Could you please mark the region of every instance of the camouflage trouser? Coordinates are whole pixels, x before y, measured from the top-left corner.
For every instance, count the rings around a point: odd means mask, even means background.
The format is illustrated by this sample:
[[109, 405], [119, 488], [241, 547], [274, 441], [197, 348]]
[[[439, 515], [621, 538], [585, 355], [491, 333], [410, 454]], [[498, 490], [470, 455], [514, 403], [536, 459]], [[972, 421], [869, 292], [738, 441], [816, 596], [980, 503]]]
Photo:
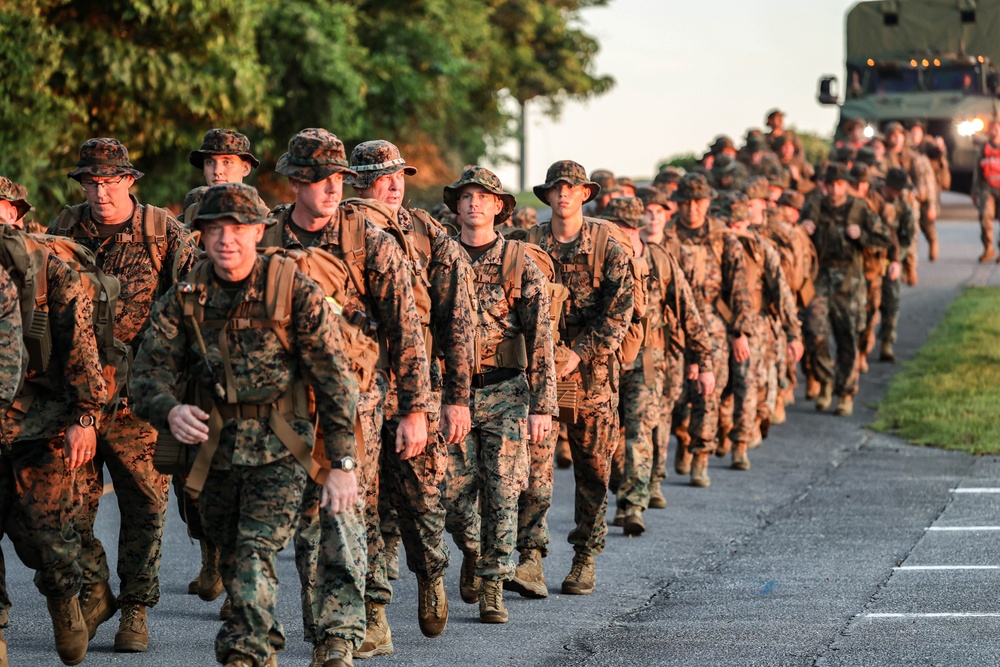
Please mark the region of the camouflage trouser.
[[554, 454], [558, 440], [561, 424], [554, 422], [551, 432], [538, 443], [529, 442], [528, 447], [529, 470], [527, 487], [518, 497], [518, 519], [517, 550], [522, 551], [533, 549], [540, 550], [544, 557], [548, 552], [548, 545], [551, 539], [547, 523], [547, 515], [553, 498], [554, 464]]
[[653, 459], [653, 467], [651, 475], [651, 484], [659, 483], [667, 478], [667, 465], [669, 442], [672, 426], [674, 408], [683, 394], [686, 368], [683, 349], [669, 351], [666, 355], [666, 368], [663, 375], [663, 392], [660, 403], [660, 418], [658, 424], [653, 433], [654, 454]]
[[342, 637], [350, 641], [355, 649], [359, 649], [364, 640], [366, 627], [364, 597], [367, 557], [365, 530], [360, 518], [360, 505], [355, 512], [333, 515], [322, 509], [319, 516], [322, 535], [322, 542], [317, 573], [317, 589], [319, 593], [319, 603], [315, 634], [317, 643], [330, 636]]
[[201, 524], [200, 515], [198, 508], [198, 500], [190, 496], [184, 489], [186, 482], [186, 477], [179, 475], [172, 476], [172, 485], [177, 499], [178, 513], [182, 521], [186, 524], [188, 536], [192, 539], [201, 541], [205, 539], [204, 530]]
[[444, 504], [447, 511], [447, 529], [464, 554], [479, 553], [476, 571], [478, 576], [491, 580], [510, 580], [516, 570], [513, 555], [517, 540], [518, 498], [528, 482], [528, 428], [527, 423], [530, 400], [527, 378], [523, 375], [486, 387], [472, 389], [472, 430], [461, 444], [448, 446], [447, 468], [442, 485]]
[[981, 240], [985, 251], [993, 248], [994, 236], [994, 228], [998, 213], [998, 202], [1000, 202], [1000, 188], [983, 188], [978, 194], [980, 223], [981, 227]]
[[732, 443], [750, 443], [758, 439], [757, 422], [759, 407], [766, 403], [767, 379], [766, 361], [769, 356], [768, 351], [771, 346], [771, 339], [768, 334], [769, 324], [765, 316], [758, 315], [747, 318], [751, 331], [747, 332], [750, 351], [749, 358], [741, 362], [737, 362], [730, 351], [728, 386], [725, 390], [723, 399], [720, 405], [719, 427], [720, 435], [725, 432]]
[[[817, 292], [808, 309], [811, 330], [815, 332], [817, 345], [814, 372], [822, 384], [833, 383], [833, 393], [838, 396], [857, 394], [858, 384], [857, 353], [858, 349], [858, 337], [861, 330], [865, 311], [865, 287], [863, 275], [822, 269], [816, 284]], [[836, 345], [836, 364], [831, 356], [830, 345], [831, 337]]]
[[[19, 441], [0, 458], [0, 522], [10, 538], [21, 561], [35, 572], [34, 581], [41, 595], [56, 599], [68, 599], [79, 593], [82, 577], [78, 560], [82, 543], [76, 526], [82, 506], [78, 472], [66, 468], [63, 450], [64, 442], [62, 435], [48, 440]], [[0, 603], [5, 609], [11, 606], [4, 589]]]
[[[353, 569], [344, 572], [341, 567], [353, 568], [352, 563], [344, 560], [342, 555], [344, 534], [347, 529], [343, 525], [348, 519], [339, 515], [330, 519], [332, 532], [326, 533], [321, 518], [320, 500], [321, 486], [308, 478], [303, 493], [294, 538], [295, 563], [299, 575], [304, 637], [307, 643], [314, 644], [326, 633], [350, 638], [354, 619], [349, 615], [339, 620], [333, 617], [327, 620], [334, 625], [326, 625], [324, 633], [318, 630], [323, 600], [316, 593], [331, 585], [323, 577], [330, 576], [336, 581], [352, 581]], [[358, 412], [367, 452], [369, 443], [378, 448], [381, 419], [381, 413], [377, 411]], [[358, 479], [359, 497], [364, 499], [364, 490], [368, 481], [366, 475], [373, 474], [365, 459], [356, 473]], [[359, 500], [358, 510], [359, 514], [351, 523], [361, 531], [360, 513], [364, 507]], [[335, 560], [329, 563], [323, 563], [323, 559], [329, 553]], [[364, 609], [361, 601], [362, 635], [364, 626]], [[366, 547], [361, 534], [362, 548]]]
[[895, 343], [897, 335], [897, 327], [900, 311], [901, 277], [891, 281], [887, 275], [882, 282], [880, 313], [880, 322], [878, 337], [881, 342]]
[[859, 352], [861, 356], [867, 357], [873, 349], [875, 341], [875, 328], [880, 315], [883, 291], [883, 281], [887, 280], [882, 273], [874, 271], [865, 275], [866, 287], [866, 298], [865, 317], [862, 331], [859, 337]]
[[170, 477], [161, 474], [153, 468], [152, 458], [157, 432], [148, 424], [126, 410], [120, 410], [108, 436], [98, 438], [97, 452], [91, 465], [86, 466], [83, 481], [84, 505], [79, 526], [82, 542], [80, 561], [84, 584], [108, 580], [110, 573], [104, 548], [94, 533], [94, 524], [104, 483], [103, 469], [106, 465], [113, 483], [121, 519], [119, 534], [117, 571], [121, 584], [119, 602], [133, 602], [152, 607], [159, 601], [159, 570], [162, 553], [162, 540], [169, 494]]
[[730, 346], [729, 340], [725, 325], [716, 315], [712, 314], [704, 319], [711, 344], [711, 360], [716, 382], [715, 389], [709, 396], [700, 396], [697, 380], [685, 380], [684, 394], [678, 402], [678, 411], [684, 418], [674, 425], [674, 429], [683, 428], [683, 422], [689, 422], [688, 430], [691, 436], [690, 453], [714, 452], [718, 444], [719, 414], [722, 394], [728, 383]]
[[653, 431], [660, 419], [663, 400], [663, 390], [665, 370], [665, 360], [662, 350], [654, 350], [654, 367], [648, 377], [643, 367], [622, 372], [620, 384], [620, 405], [619, 412], [624, 438], [624, 446], [619, 445], [614, 454], [615, 477], [620, 477], [620, 482], [611, 486], [617, 489], [617, 505], [623, 508], [633, 505], [648, 508], [654, 461]]
[[284, 631], [276, 616], [278, 583], [275, 571], [277, 555], [291, 541], [300, 509], [307, 476], [306, 470], [289, 455], [273, 463], [261, 466], [235, 466], [230, 470], [210, 470], [200, 497], [199, 507], [205, 532], [220, 549], [220, 573], [233, 607], [232, 616], [224, 622], [217, 635], [215, 649], [218, 662], [225, 663], [228, 655], [234, 651], [247, 655], [260, 665], [266, 665], [272, 653], [282, 650], [285, 645]]

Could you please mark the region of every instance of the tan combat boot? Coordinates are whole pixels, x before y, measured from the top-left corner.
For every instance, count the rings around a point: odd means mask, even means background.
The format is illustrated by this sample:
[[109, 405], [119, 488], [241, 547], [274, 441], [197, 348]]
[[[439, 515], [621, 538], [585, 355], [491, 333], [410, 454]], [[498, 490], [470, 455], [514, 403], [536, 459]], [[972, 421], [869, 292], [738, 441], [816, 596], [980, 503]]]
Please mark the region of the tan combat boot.
[[991, 244], [989, 247], [985, 248], [978, 261], [981, 263], [986, 263], [992, 261], [996, 258], [996, 253]]
[[499, 624], [508, 622], [508, 611], [503, 600], [503, 581], [489, 580], [484, 579], [478, 596], [480, 620], [482, 623]]
[[650, 491], [649, 508], [654, 509], [665, 509], [667, 506], [667, 501], [663, 493], [660, 482], [652, 482], [650, 486]]
[[786, 404], [784, 400], [784, 397], [779, 395], [775, 405], [775, 409], [770, 418], [770, 423], [776, 425], [786, 423], [787, 419]]
[[399, 557], [401, 537], [395, 534], [383, 534], [385, 546], [387, 568], [387, 576], [389, 580], [399, 580]]
[[556, 466], [561, 469], [567, 469], [572, 467], [573, 462], [571, 452], [568, 441], [563, 439], [560, 437], [557, 442], [555, 456]]
[[592, 593], [595, 589], [596, 578], [594, 567], [594, 555], [576, 553], [574, 556], [571, 570], [562, 583], [561, 589], [563, 594], [572, 595], [586, 595]]
[[148, 627], [146, 621], [146, 608], [143, 604], [131, 602], [122, 603], [120, 624], [114, 640], [114, 651], [119, 652], [145, 652], [148, 648]]
[[853, 400], [851, 395], [843, 395], [838, 398], [838, 403], [834, 413], [838, 416], [850, 416], [853, 412]]
[[227, 595], [222, 606], [221, 607], [219, 613], [219, 620], [224, 621], [228, 620], [232, 615], [233, 611], [231, 598]]
[[207, 601], [215, 601], [224, 590], [221, 575], [219, 571], [219, 560], [220, 556], [219, 549], [207, 540], [201, 540], [201, 569], [198, 579], [198, 588], [197, 593], [200, 599]]
[[226, 664], [225, 662], [225, 667], [255, 667], [257, 663], [253, 658], [245, 654], [234, 651], [228, 654]]
[[748, 450], [748, 444], [744, 442], [737, 442], [734, 447], [732, 457], [731, 468], [743, 471], [750, 470], [750, 463], [747, 452]]
[[51, 598], [47, 598], [47, 606], [52, 622], [57, 653], [61, 661], [67, 665], [76, 665], [82, 662], [86, 656], [88, 644], [87, 627], [80, 607], [78, 595], [65, 600], [58, 600]]
[[715, 452], [716, 456], [720, 457], [724, 457], [730, 453], [731, 447], [731, 442], [728, 436], [720, 437], [720, 443]]
[[892, 342], [886, 340], [882, 342], [880, 349], [880, 361], [891, 362], [895, 362], [895, 356]]
[[369, 658], [379, 655], [391, 655], [394, 650], [390, 628], [385, 615], [385, 605], [380, 603], [366, 601], [366, 633], [364, 641], [360, 648], [353, 653], [353, 657], [362, 658]]
[[624, 521], [625, 517], [625, 509], [622, 505], [617, 505], [615, 513], [613, 520], [610, 522], [610, 526], [619, 527], [623, 526]]
[[931, 263], [935, 262], [939, 256], [939, 245], [938, 238], [935, 236], [929, 240], [929, 253], [928, 258]]
[[312, 662], [309, 667], [354, 667], [351, 644], [346, 638], [329, 636], [314, 647]]
[[438, 637], [446, 628], [449, 612], [449, 607], [443, 577], [439, 577], [433, 580], [428, 580], [418, 577], [418, 620], [421, 631], [426, 637], [433, 638]]
[[542, 554], [540, 549], [528, 549], [520, 551], [519, 563], [516, 569], [513, 579], [505, 582], [503, 586], [525, 597], [535, 599], [548, 597], [548, 591], [542, 564]]
[[869, 367], [867, 357], [863, 351], [859, 351], [857, 361], [858, 372], [863, 374], [869, 372]]
[[690, 442], [690, 435], [685, 431], [684, 433], [678, 432], [675, 434], [677, 437], [677, 447], [675, 453], [675, 472], [680, 475], [686, 475], [690, 473], [692, 460], [692, 455], [689, 450]]
[[805, 396], [807, 400], [813, 400], [819, 396], [822, 386], [818, 379], [811, 376], [811, 375], [807, 377], [807, 383]]
[[710, 480], [708, 472], [709, 453], [702, 451], [694, 455], [693, 461], [690, 474], [690, 485], [697, 487], [706, 487], [710, 486]]
[[481, 580], [476, 574], [476, 567], [479, 556], [479, 553], [463, 553], [463, 557], [460, 578], [460, 594], [463, 601], [469, 604], [473, 604], [479, 601], [479, 590], [481, 586]]
[[93, 584], [84, 584], [81, 588], [79, 599], [81, 609], [88, 631], [88, 638], [92, 640], [96, 634], [97, 628], [102, 624], [113, 617], [117, 609], [117, 602], [107, 581], [101, 581]]
[[637, 505], [629, 505], [625, 512], [623, 527], [623, 531], [626, 536], [640, 536], [645, 530], [645, 525], [642, 517], [643, 509]]
[[832, 396], [833, 388], [831, 383], [822, 383], [820, 393], [816, 398], [815, 405], [816, 410], [821, 412], [829, 409], [832, 403]]

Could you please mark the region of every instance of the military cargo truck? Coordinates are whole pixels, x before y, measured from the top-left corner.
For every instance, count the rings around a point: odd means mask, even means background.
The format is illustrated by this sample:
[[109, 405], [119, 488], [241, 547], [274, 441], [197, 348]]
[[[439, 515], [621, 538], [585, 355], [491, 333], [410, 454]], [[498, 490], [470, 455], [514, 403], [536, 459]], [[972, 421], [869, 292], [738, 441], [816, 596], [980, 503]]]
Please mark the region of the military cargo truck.
[[967, 192], [978, 152], [988, 124], [997, 111], [1000, 80], [994, 65], [1000, 60], [1000, 0], [876, 0], [856, 3], [848, 12], [846, 22], [846, 81], [842, 100], [838, 94], [836, 77], [827, 75], [820, 79], [818, 102], [841, 106], [836, 138], [843, 138], [845, 122], [858, 117], [866, 122], [865, 134], [871, 136], [891, 121], [923, 121], [928, 134], [943, 137], [951, 157], [952, 189]]

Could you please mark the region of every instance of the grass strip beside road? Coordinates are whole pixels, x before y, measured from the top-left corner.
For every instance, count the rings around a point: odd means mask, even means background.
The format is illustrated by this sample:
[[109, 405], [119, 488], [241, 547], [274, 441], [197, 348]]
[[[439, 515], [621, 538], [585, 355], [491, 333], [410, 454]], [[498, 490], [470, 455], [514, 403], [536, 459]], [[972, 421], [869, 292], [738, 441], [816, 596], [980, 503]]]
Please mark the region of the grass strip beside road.
[[969, 287], [949, 306], [943, 321], [930, 335], [927, 342], [893, 379], [879, 407], [877, 418], [870, 428], [879, 431], [890, 431], [914, 444], [934, 446], [977, 454], [1000, 454], [1000, 288]]

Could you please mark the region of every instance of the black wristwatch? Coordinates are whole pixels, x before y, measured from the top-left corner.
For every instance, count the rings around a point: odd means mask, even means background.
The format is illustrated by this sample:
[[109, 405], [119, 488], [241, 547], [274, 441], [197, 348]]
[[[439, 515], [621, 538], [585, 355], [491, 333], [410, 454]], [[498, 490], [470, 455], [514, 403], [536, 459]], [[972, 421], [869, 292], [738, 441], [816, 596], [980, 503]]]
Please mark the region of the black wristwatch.
[[341, 469], [345, 471], [353, 471], [357, 466], [353, 457], [349, 456], [346, 456], [341, 459], [331, 461], [331, 469]]
[[90, 414], [83, 414], [78, 418], [77, 423], [82, 427], [87, 428], [95, 426], [96, 420], [94, 416]]

